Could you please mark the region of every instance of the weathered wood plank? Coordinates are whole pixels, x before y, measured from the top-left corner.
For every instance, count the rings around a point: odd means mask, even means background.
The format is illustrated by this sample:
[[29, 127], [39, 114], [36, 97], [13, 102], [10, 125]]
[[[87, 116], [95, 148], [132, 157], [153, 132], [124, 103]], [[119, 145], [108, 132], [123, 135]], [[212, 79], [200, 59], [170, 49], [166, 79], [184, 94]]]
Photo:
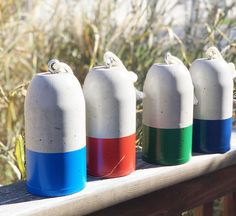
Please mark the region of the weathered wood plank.
[[211, 202], [208, 202], [201, 206], [194, 209], [194, 216], [213, 216], [213, 201], [209, 201]]
[[225, 196], [224, 196], [223, 200], [224, 198], [223, 205], [223, 215], [226, 216], [235, 216], [236, 214], [236, 193], [234, 192], [235, 193], [231, 193]]
[[205, 203], [199, 215], [204, 216], [212, 216], [213, 214], [212, 202], [211, 201], [225, 194], [236, 190], [236, 175], [232, 175], [232, 173], [236, 173], [236, 165], [231, 166], [200, 177], [177, 184], [164, 189], [158, 190], [149, 194], [124, 202], [96, 212], [90, 215], [92, 216], [109, 215], [116, 216], [120, 215], [124, 216], [135, 215], [145, 215], [168, 216], [178, 215], [182, 212], [200, 205]]
[[[112, 179], [100, 179], [90, 178], [86, 188], [81, 192], [69, 196], [53, 198], [42, 198], [28, 194], [25, 189], [25, 183], [23, 182], [8, 186], [0, 187], [0, 215], [59, 215], [57, 216], [64, 215], [82, 215], [92, 213], [108, 207], [116, 205], [123, 202], [145, 196], [149, 196], [154, 192], [198, 177], [218, 170], [236, 164], [236, 134], [233, 132], [232, 149], [230, 152], [223, 154], [201, 155], [194, 155], [191, 161], [185, 164], [177, 166], [157, 166], [142, 162], [140, 152], [137, 153], [137, 169], [135, 172], [128, 176]], [[164, 197], [174, 196], [178, 199], [182, 199], [182, 197], [187, 197], [183, 194], [186, 192], [177, 190], [179, 192], [175, 194], [165, 194]], [[221, 177], [221, 181], [224, 182], [224, 181]], [[156, 202], [154, 207], [157, 207]], [[208, 181], [210, 187], [212, 186]], [[169, 204], [173, 205], [170, 201]], [[201, 204], [200, 202], [196, 206]]]

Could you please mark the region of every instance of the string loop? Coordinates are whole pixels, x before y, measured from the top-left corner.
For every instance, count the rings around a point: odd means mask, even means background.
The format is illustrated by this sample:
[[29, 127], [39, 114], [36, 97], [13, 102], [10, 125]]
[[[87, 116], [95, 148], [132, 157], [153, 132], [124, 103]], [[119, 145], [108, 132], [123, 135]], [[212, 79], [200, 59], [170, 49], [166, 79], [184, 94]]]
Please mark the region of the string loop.
[[209, 47], [206, 51], [206, 57], [209, 59], [221, 59], [225, 60], [224, 59], [222, 55], [218, 49], [217, 47], [211, 46], [213, 47]]
[[169, 52], [167, 52], [164, 59], [166, 63], [166, 64], [170, 65], [171, 64], [183, 64], [183, 63], [180, 59], [175, 56], [174, 56]]
[[66, 64], [56, 59], [53, 59], [49, 61], [48, 64], [48, 68], [49, 72], [53, 74], [58, 73], [64, 72], [69, 73], [73, 73], [72, 69]]
[[[115, 55], [115, 54], [110, 51], [108, 51], [103, 55], [104, 63], [107, 68], [116, 67], [116, 66], [121, 67], [126, 71], [127, 71], [129, 79], [130, 79], [132, 83], [134, 83], [136, 82], [138, 78], [137, 74], [131, 71], [128, 71], [122, 62], [119, 58], [119, 57]], [[136, 99], [139, 100], [144, 98], [144, 93], [140, 91], [134, 87], [135, 89], [136, 95]]]
[[[218, 48], [213, 46], [209, 48], [206, 51], [206, 55], [209, 60], [214, 59], [224, 60], [225, 61], [221, 53], [218, 49]], [[229, 71], [230, 70], [232, 74], [232, 78], [235, 79], [236, 77], [236, 72], [234, 63], [230, 62], [227, 62], [229, 67]]]

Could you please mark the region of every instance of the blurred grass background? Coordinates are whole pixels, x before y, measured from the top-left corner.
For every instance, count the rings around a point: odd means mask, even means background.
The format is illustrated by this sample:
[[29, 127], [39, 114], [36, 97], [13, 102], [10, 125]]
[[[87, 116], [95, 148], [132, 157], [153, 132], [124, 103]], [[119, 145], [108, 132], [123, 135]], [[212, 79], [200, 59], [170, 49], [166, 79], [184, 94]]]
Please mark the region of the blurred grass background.
[[[142, 91], [144, 79], [149, 68], [154, 62], [163, 62], [163, 56], [168, 51], [182, 59], [188, 67], [194, 59], [204, 56], [204, 52], [208, 47], [213, 45], [218, 47], [227, 61], [235, 62], [236, 56], [236, 2], [228, 0], [185, 0], [158, 0], [130, 0], [126, 1], [116, 0], [69, 0], [46, 0], [42, 1], [36, 0], [1, 0], [0, 5], [0, 141], [0, 184], [5, 185], [25, 178], [24, 135], [23, 103], [29, 81], [35, 73], [47, 70], [47, 63], [49, 59], [56, 58], [69, 64], [82, 84], [87, 73], [92, 66], [102, 64], [104, 51], [110, 50], [118, 55], [128, 69], [136, 72], [139, 77], [136, 87]], [[142, 102], [137, 104], [137, 145], [141, 145], [142, 132], [141, 127]], [[220, 211], [216, 209], [216, 215], [220, 215]], [[189, 211], [186, 215], [192, 215]]]

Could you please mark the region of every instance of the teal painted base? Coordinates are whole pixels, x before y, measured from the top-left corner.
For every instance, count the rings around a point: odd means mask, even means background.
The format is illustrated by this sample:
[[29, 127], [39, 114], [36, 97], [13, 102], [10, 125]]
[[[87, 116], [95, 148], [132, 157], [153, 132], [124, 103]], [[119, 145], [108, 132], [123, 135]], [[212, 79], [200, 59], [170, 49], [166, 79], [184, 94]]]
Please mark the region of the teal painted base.
[[160, 164], [165, 165], [176, 165], [186, 163], [191, 158], [192, 146], [192, 125], [184, 128], [172, 129], [162, 129], [154, 128], [143, 125], [144, 139], [143, 137], [142, 159], [150, 163]]

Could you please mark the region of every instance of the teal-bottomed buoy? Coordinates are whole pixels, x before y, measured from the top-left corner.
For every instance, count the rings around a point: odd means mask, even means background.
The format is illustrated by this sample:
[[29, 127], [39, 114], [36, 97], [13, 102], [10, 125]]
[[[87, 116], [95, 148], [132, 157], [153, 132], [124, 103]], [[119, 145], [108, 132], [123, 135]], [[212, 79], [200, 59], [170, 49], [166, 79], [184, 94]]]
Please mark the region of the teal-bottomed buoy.
[[181, 164], [186, 162], [191, 158], [192, 142], [192, 132], [193, 110], [193, 102], [194, 98], [193, 87], [190, 74], [188, 70], [180, 60], [168, 54], [167, 55], [166, 60], [168, 64], [154, 64], [148, 72], [144, 85], [143, 119], [143, 130], [144, 134], [142, 156], [144, 160], [151, 163], [155, 163], [169, 165]]

